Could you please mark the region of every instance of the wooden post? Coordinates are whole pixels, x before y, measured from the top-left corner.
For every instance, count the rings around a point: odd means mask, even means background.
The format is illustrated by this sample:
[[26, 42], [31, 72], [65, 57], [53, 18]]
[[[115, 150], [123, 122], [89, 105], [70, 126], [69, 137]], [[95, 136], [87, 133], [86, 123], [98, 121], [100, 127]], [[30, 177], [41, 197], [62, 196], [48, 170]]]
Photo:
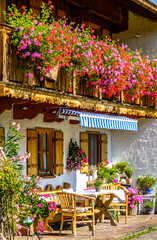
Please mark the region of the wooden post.
[[5, 23], [4, 14], [3, 12], [6, 11], [6, 0], [1, 0], [0, 3], [0, 23]]
[[120, 98], [122, 104], [124, 101], [124, 94], [123, 89], [120, 93]]
[[157, 97], [155, 97], [155, 109], [157, 109]]
[[8, 38], [7, 34], [10, 29], [3, 26], [0, 26], [0, 80], [2, 81], [6, 81], [7, 79], [7, 56], [8, 58], [7, 54], [8, 42]]
[[73, 95], [76, 95], [77, 91], [77, 85], [76, 78], [76, 74], [74, 70], [73, 75]]

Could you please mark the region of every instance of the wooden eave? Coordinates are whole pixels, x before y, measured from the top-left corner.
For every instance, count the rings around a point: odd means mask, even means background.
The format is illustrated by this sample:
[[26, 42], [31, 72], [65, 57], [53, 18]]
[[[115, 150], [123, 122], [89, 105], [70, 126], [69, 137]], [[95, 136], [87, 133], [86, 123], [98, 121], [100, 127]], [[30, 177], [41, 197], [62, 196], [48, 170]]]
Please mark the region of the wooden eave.
[[128, 1], [124, 0], [117, 0], [115, 1], [122, 5], [125, 9], [134, 13], [150, 19], [153, 20], [157, 20], [157, 6], [149, 1], [147, 0], [126, 0]]
[[157, 110], [145, 107], [135, 106], [137, 105], [125, 104], [117, 103], [104, 100], [93, 99], [82, 96], [78, 96], [76, 95], [59, 92], [54, 91], [30, 86], [26, 86], [21, 84], [6, 82], [0, 82], [0, 97], [6, 97], [25, 100], [28, 101], [32, 101], [38, 103], [48, 103], [54, 105], [61, 106], [65, 106], [69, 108], [81, 109], [83, 110], [102, 113], [120, 115], [124, 116], [137, 118], [141, 117], [152, 118], [157, 118]]

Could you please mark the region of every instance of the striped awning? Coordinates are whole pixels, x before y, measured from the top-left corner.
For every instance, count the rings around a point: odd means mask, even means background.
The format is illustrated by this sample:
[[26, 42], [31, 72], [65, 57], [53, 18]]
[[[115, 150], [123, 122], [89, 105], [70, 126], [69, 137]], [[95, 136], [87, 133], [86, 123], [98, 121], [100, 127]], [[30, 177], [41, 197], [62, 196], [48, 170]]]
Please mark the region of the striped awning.
[[80, 126], [84, 127], [101, 128], [112, 129], [127, 130], [134, 131], [138, 131], [138, 121], [133, 119], [123, 117], [119, 116], [114, 116], [102, 114], [97, 114], [88, 112], [84, 112], [67, 109], [62, 108], [60, 109], [59, 110], [59, 116], [64, 115], [75, 116], [79, 117], [80, 121]]

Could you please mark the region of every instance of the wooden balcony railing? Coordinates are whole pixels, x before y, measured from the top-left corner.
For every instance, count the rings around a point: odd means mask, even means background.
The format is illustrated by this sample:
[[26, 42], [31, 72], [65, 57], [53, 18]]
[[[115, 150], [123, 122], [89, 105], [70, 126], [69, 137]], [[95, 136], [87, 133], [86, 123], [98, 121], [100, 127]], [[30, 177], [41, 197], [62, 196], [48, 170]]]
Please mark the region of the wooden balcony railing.
[[[77, 82], [74, 74], [66, 74], [64, 69], [59, 71], [57, 80], [58, 81], [54, 82], [48, 78], [45, 78], [45, 81], [41, 82], [38, 77], [31, 78], [27, 77], [20, 68], [20, 60], [16, 53], [16, 48], [10, 43], [9, 39], [9, 35], [12, 29], [6, 25], [0, 25], [0, 77], [1, 81], [7, 82], [7, 81], [11, 82], [20, 83], [26, 85], [34, 86], [37, 88], [46, 88], [51, 90], [73, 94], [74, 97], [80, 95], [85, 97], [98, 99], [101, 100], [105, 100], [113, 102], [118, 102], [123, 104], [128, 103], [124, 96], [123, 91], [119, 94], [115, 95], [110, 98], [99, 89], [98, 87], [96, 92], [93, 86], [89, 91], [85, 85], [85, 81], [81, 81]], [[157, 100], [153, 101], [152, 99], [145, 96], [140, 99], [135, 100], [132, 104], [136, 105], [149, 107], [157, 109]], [[26, 69], [27, 63], [23, 64], [23, 68]]]

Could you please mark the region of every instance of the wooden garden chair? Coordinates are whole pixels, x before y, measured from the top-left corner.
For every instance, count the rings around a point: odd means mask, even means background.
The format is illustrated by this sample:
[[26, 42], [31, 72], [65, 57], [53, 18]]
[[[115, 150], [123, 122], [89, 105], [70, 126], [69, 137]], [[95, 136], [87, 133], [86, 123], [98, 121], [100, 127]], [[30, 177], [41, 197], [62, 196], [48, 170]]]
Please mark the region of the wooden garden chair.
[[[61, 214], [61, 208], [59, 206], [59, 201], [57, 193], [61, 192], [61, 190], [54, 190], [52, 191], [47, 191], [39, 192], [40, 195], [45, 196], [47, 195], [47, 202], [55, 202], [57, 207], [58, 208], [54, 211], [51, 211], [48, 217], [45, 219], [44, 220], [43, 225], [44, 223], [43, 230], [46, 231], [53, 232], [53, 230], [50, 226], [49, 223], [53, 222], [55, 215], [60, 214]], [[58, 221], [62, 220], [61, 219], [59, 216]]]
[[119, 199], [118, 200], [117, 202], [111, 202], [110, 205], [112, 208], [113, 209], [107, 209], [110, 211], [115, 211], [117, 214], [117, 220], [119, 223], [119, 218], [120, 212], [124, 212], [125, 214], [125, 222], [127, 225], [128, 209], [128, 195], [129, 191], [123, 186], [119, 184], [102, 184], [102, 189], [105, 190], [119, 190], [123, 189], [125, 194], [125, 202], [124, 202]]
[[[127, 225], [128, 209], [128, 195], [129, 191], [123, 186], [119, 184], [115, 184], [105, 183], [101, 185], [102, 190], [119, 190], [123, 189], [125, 194], [125, 202], [124, 202], [119, 199], [118, 200], [117, 202], [111, 202], [109, 206], [113, 207], [111, 208], [113, 209], [107, 209], [110, 211], [115, 211], [117, 215], [117, 220], [119, 223], [119, 218], [120, 212], [124, 212], [125, 214], [125, 222]], [[87, 183], [87, 187], [93, 187], [95, 182], [96, 181], [88, 181]], [[107, 194], [106, 197], [107, 199]], [[104, 200], [105, 202], [105, 197]]]
[[[72, 231], [75, 237], [76, 235], [76, 224], [79, 223], [85, 222], [90, 223], [92, 223], [92, 235], [94, 235], [94, 227], [95, 223], [94, 212], [94, 200], [95, 198], [87, 196], [71, 193], [64, 192], [61, 192], [57, 193], [61, 206], [62, 213], [60, 231], [60, 235], [62, 230], [64, 221], [72, 221]], [[90, 203], [91, 202], [89, 206], [87, 207], [82, 207], [76, 206], [77, 198], [88, 199]], [[89, 215], [92, 218], [88, 218]]]

